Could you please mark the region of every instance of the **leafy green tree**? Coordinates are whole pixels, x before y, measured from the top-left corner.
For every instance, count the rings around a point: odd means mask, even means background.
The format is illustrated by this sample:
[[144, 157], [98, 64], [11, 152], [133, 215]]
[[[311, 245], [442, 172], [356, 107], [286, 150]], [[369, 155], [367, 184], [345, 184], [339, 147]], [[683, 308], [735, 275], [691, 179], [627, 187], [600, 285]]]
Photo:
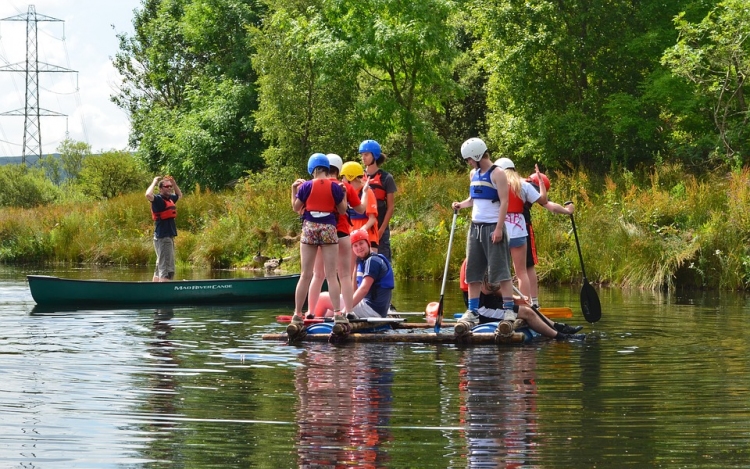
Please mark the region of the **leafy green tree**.
[[150, 183], [151, 179], [136, 159], [129, 153], [125, 151], [109, 151], [101, 154], [88, 157], [84, 161], [77, 183], [84, 195], [99, 198], [111, 198], [123, 194], [141, 191]]
[[253, 113], [258, 106], [254, 83], [257, 78], [251, 66], [250, 58], [253, 53], [248, 36], [248, 28], [259, 21], [259, 8], [255, 1], [244, 0], [143, 0], [142, 7], [134, 13], [134, 36], [120, 35], [120, 50], [113, 63], [123, 77], [123, 84], [112, 100], [130, 113], [132, 125], [130, 142], [152, 173], [159, 174], [170, 173], [183, 182], [185, 188], [198, 184], [213, 188], [219, 188], [241, 176], [245, 170], [261, 168], [262, 143], [254, 128]]
[[414, 166], [431, 166], [447, 154], [445, 143], [437, 136], [434, 116], [445, 113], [443, 103], [455, 95], [456, 87], [452, 75], [453, 62], [458, 53], [455, 37], [455, 28], [449, 24], [456, 4], [446, 0], [424, 0], [416, 2], [406, 2], [399, 0], [330, 0], [325, 16], [351, 48], [351, 56], [356, 59], [359, 70], [359, 92], [355, 134], [384, 141], [391, 155], [401, 157], [389, 165], [402, 165], [404, 169]]
[[661, 53], [677, 38], [670, 20], [689, 2], [685, 0], [649, 1], [636, 4], [621, 0], [609, 2], [536, 0], [529, 2], [514, 0], [474, 0], [464, 28], [477, 38], [474, 50], [488, 74], [488, 137], [501, 152], [526, 163], [541, 162], [552, 168], [586, 165], [603, 170], [613, 167], [652, 163], [657, 155], [668, 150], [668, 142], [661, 130], [665, 127], [661, 104], [645, 98], [647, 86], [659, 72]]
[[63, 171], [60, 159], [52, 155], [45, 155], [37, 161], [37, 165], [42, 169], [49, 180], [56, 185], [59, 186], [63, 179]]
[[68, 178], [75, 179], [77, 178], [81, 170], [85, 158], [91, 154], [91, 147], [88, 143], [69, 139], [64, 139], [57, 148], [58, 153], [60, 153], [60, 157], [63, 169]]
[[269, 13], [261, 28], [253, 29], [253, 45], [257, 52], [253, 59], [253, 64], [259, 76], [258, 85], [260, 104], [256, 114], [257, 124], [269, 146], [264, 155], [268, 166], [289, 165], [302, 171], [309, 155], [315, 152], [347, 154], [358, 142], [349, 130], [352, 123], [357, 87], [357, 70], [352, 60], [349, 44], [337, 37], [322, 15], [321, 6], [313, 2], [304, 5], [294, 1], [274, 1], [268, 3]]
[[712, 100], [711, 116], [719, 135], [725, 160], [737, 168], [750, 162], [750, 133], [747, 129], [750, 116], [746, 97], [750, 89], [750, 9], [744, 0], [726, 0], [721, 2], [699, 22], [689, 22], [683, 12], [674, 20], [680, 35], [676, 45], [664, 53], [663, 61], [677, 75], [685, 78], [695, 85], [698, 91]]

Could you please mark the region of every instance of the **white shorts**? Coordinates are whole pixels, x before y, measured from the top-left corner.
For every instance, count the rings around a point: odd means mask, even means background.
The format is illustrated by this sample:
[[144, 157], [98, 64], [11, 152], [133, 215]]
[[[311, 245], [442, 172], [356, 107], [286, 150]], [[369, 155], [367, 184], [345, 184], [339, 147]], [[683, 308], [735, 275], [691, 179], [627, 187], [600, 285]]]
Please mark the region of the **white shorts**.
[[483, 316], [501, 321], [506, 320], [513, 321], [517, 318], [517, 314], [513, 310], [497, 309], [490, 309], [483, 307], [478, 308], [478, 313]]
[[358, 317], [356, 318], [378, 318], [383, 317], [374, 310], [364, 301], [360, 301], [358, 304], [353, 307], [352, 313]]

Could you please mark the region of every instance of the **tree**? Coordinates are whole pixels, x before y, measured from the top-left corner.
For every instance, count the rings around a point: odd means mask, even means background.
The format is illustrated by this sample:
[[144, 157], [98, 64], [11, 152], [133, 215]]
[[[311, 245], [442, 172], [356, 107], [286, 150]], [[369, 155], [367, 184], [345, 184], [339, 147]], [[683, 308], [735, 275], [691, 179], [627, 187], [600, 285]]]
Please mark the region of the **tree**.
[[358, 134], [384, 140], [392, 156], [402, 156], [400, 163], [404, 169], [416, 166], [434, 167], [436, 161], [447, 156], [446, 144], [437, 137], [434, 115], [444, 113], [443, 103], [455, 95], [456, 87], [452, 77], [452, 66], [457, 54], [455, 30], [449, 23], [454, 10], [454, 4], [446, 0], [424, 0], [416, 2], [406, 2], [399, 0], [330, 0], [325, 16], [351, 48], [351, 54], [360, 70], [357, 109]]
[[725, 0], [719, 4], [698, 23], [689, 22], [682, 12], [674, 21], [680, 34], [676, 45], [664, 53], [663, 62], [676, 74], [692, 82], [700, 93], [711, 98], [712, 103], [712, 117], [722, 145], [726, 161], [737, 167], [747, 164], [750, 160], [750, 134], [747, 129], [750, 116], [746, 96], [750, 89], [750, 10], [744, 0]]
[[471, 4], [465, 29], [478, 38], [474, 50], [488, 74], [488, 138], [501, 152], [531, 166], [532, 162], [542, 162], [549, 168], [583, 165], [604, 170], [614, 167], [653, 163], [655, 155], [666, 150], [668, 144], [661, 130], [664, 126], [660, 104], [644, 98], [644, 91], [658, 69], [661, 53], [677, 38], [670, 20], [688, 0], [648, 1], [637, 3], [621, 0], [611, 2], [539, 0], [523, 2], [519, 0], [474, 0]]
[[88, 157], [84, 161], [77, 183], [85, 195], [96, 198], [111, 198], [119, 195], [143, 190], [144, 183], [151, 181], [139, 163], [130, 153], [123, 151], [109, 151], [101, 154]]
[[301, 5], [293, 1], [274, 1], [268, 3], [269, 13], [261, 28], [253, 29], [253, 45], [257, 52], [253, 59], [253, 65], [258, 74], [259, 109], [256, 114], [257, 124], [269, 146], [264, 155], [268, 166], [289, 165], [302, 171], [310, 154], [317, 152], [347, 154], [358, 142], [351, 131], [357, 86], [357, 70], [352, 60], [348, 43], [337, 37], [322, 15], [321, 6], [314, 3]]
[[37, 165], [43, 170], [47, 178], [55, 185], [59, 186], [63, 179], [63, 173], [62, 164], [59, 158], [58, 158], [53, 155], [45, 155], [37, 161]]
[[253, 53], [248, 37], [248, 28], [260, 20], [256, 2], [248, 0], [144, 0], [134, 19], [134, 36], [119, 35], [120, 49], [113, 63], [123, 77], [121, 88], [112, 100], [130, 113], [132, 125], [130, 141], [138, 156], [154, 174], [174, 174], [187, 188], [197, 183], [212, 188], [219, 188], [239, 177], [248, 169], [257, 169], [262, 166], [260, 137], [254, 130], [253, 113], [257, 107], [255, 87], [256, 78], [249, 59]]
[[81, 170], [85, 158], [91, 154], [91, 147], [87, 142], [74, 141], [70, 139], [65, 139], [60, 144], [56, 150], [60, 153], [60, 157], [63, 169], [68, 178], [73, 179], [77, 178]]

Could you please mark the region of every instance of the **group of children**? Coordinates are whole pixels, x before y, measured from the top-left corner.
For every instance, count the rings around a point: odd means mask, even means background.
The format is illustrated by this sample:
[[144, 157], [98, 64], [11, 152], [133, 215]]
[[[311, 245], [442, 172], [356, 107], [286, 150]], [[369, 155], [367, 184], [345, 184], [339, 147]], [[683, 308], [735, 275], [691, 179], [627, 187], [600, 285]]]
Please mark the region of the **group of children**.
[[[307, 298], [309, 316], [333, 315], [335, 323], [346, 323], [350, 318], [384, 317], [388, 314], [394, 282], [393, 271], [390, 262], [390, 237], [389, 222], [393, 212], [393, 203], [396, 187], [392, 176], [379, 167], [386, 160], [377, 141], [365, 140], [358, 147], [365, 169], [357, 162], [343, 163], [341, 157], [335, 154], [314, 153], [308, 160], [308, 170], [312, 180], [297, 179], [292, 185], [291, 200], [293, 209], [302, 216], [302, 229], [300, 243], [301, 273], [295, 295], [295, 311], [291, 324], [302, 324], [304, 320], [302, 309]], [[328, 292], [320, 293], [324, 279], [328, 284]]]
[[[478, 138], [471, 138], [463, 143], [461, 150], [462, 157], [471, 166], [469, 196], [462, 201], [452, 203], [453, 210], [472, 207], [472, 220], [467, 238], [465, 263], [461, 270], [466, 284], [468, 309], [460, 319], [455, 331], [467, 331], [472, 324], [502, 321], [513, 321], [517, 318], [524, 319], [532, 329], [545, 336], [563, 340], [581, 340], [586, 336], [578, 333], [582, 327], [553, 322], [540, 313], [539, 308], [536, 273], [534, 269], [536, 254], [531, 226], [530, 209], [533, 204], [537, 203], [554, 213], [571, 215], [574, 209], [572, 204], [565, 207], [547, 200], [546, 192], [549, 188], [549, 179], [535, 168], [535, 173], [526, 179], [520, 178], [511, 159], [501, 158], [492, 163], [486, 143]], [[528, 305], [515, 305], [510, 265], [511, 259], [522, 296], [530, 300]]]
[[[363, 166], [355, 162], [344, 163], [339, 155], [315, 153], [309, 159], [307, 168], [312, 180], [297, 179], [292, 185], [291, 204], [303, 221], [300, 243], [301, 273], [296, 291], [293, 324], [303, 324], [303, 306], [307, 298], [309, 316], [333, 315], [335, 323], [347, 322], [352, 317], [384, 317], [388, 314], [394, 281], [391, 259], [389, 222], [392, 215], [396, 186], [392, 176], [380, 168], [385, 159], [379, 144], [373, 140], [365, 140], [358, 146]], [[468, 310], [460, 319], [455, 331], [466, 330], [476, 323], [523, 319], [538, 333], [561, 340], [581, 340], [586, 336], [578, 333], [582, 327], [553, 322], [539, 312], [537, 279], [534, 267], [537, 261], [530, 210], [535, 202], [554, 213], [572, 215], [573, 205], [562, 206], [548, 200], [549, 180], [536, 166], [535, 173], [525, 179], [518, 174], [512, 161], [504, 157], [492, 162], [486, 144], [480, 138], [471, 138], [462, 144], [461, 155], [471, 166], [469, 196], [462, 201], [452, 203], [453, 210], [472, 207], [471, 225], [467, 235], [466, 256], [461, 275], [466, 284]], [[529, 300], [528, 305], [515, 305], [510, 265], [512, 260], [521, 295]], [[328, 292], [320, 293], [324, 279], [328, 284]]]

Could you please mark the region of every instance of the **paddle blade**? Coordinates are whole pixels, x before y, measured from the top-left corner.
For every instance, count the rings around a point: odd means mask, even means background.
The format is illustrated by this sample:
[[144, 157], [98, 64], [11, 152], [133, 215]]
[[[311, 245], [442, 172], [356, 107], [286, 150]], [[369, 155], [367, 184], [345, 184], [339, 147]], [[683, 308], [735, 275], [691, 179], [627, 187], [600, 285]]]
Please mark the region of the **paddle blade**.
[[590, 323], [595, 323], [601, 319], [601, 307], [598, 295], [593, 287], [586, 281], [583, 286], [581, 292], [581, 307], [584, 318]]
[[572, 309], [568, 307], [541, 307], [539, 309], [541, 313], [550, 318], [571, 318], [573, 315]]

